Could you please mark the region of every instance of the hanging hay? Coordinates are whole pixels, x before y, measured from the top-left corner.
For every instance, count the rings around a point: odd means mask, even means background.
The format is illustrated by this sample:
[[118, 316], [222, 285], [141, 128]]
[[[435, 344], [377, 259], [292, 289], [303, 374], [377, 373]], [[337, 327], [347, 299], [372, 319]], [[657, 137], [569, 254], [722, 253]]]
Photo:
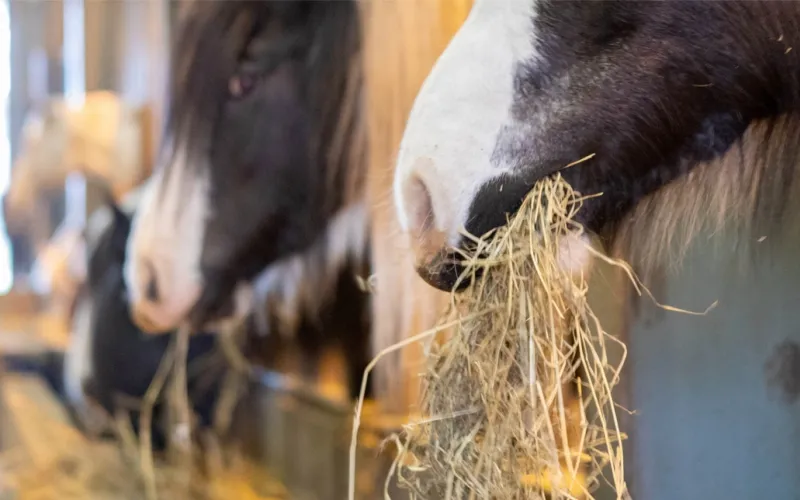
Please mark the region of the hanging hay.
[[[421, 411], [429, 418], [406, 428], [398, 470], [401, 482], [422, 498], [543, 498], [546, 492], [554, 499], [581, 497], [606, 465], [611, 465], [613, 484], [620, 498], [626, 494], [622, 473], [621, 439], [611, 392], [619, 377], [620, 366], [610, 366], [605, 346], [606, 336], [586, 303], [586, 277], [572, 275], [559, 264], [558, 253], [563, 236], [582, 232], [573, 219], [583, 200], [559, 177], [537, 183], [517, 215], [488, 239], [476, 239], [476, 256], [466, 266], [475, 284], [461, 294], [453, 295], [453, 311], [462, 317], [452, 338], [438, 349], [434, 347], [429, 358], [430, 368], [424, 377]], [[597, 409], [595, 419], [590, 419], [589, 405]], [[579, 399], [583, 404], [569, 406], [570, 399]]]
[[[432, 342], [419, 410], [424, 417], [405, 426], [404, 434], [394, 437], [400, 450], [393, 470], [400, 482], [419, 499], [491, 498], [496, 499], [588, 499], [603, 479], [613, 488], [618, 499], [629, 498], [624, 479], [622, 440], [612, 391], [618, 381], [626, 350], [619, 340], [604, 332], [587, 302], [587, 276], [571, 274], [559, 260], [559, 248], [584, 230], [574, 219], [584, 200], [559, 175], [536, 184], [516, 215], [504, 226], [485, 238], [474, 239], [476, 249], [467, 256], [465, 275], [471, 278], [472, 286], [452, 296], [448, 322], [382, 352], [369, 367], [365, 377], [382, 355], [434, 336], [447, 328], [456, 327], [452, 337], [441, 345]], [[638, 291], [644, 290], [626, 264], [609, 259], [588, 247], [590, 253], [625, 270]], [[351, 475], [355, 470], [353, 447], [360, 418], [357, 408], [351, 445]], [[617, 364], [610, 362], [610, 343], [616, 343], [623, 356]]]

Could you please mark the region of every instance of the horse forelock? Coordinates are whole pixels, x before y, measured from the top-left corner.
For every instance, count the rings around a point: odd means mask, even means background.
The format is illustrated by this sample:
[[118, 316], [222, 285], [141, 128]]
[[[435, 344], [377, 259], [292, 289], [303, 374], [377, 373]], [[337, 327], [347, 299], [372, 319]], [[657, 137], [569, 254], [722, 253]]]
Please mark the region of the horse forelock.
[[[306, 93], [313, 133], [310, 155], [323, 171], [324, 184], [319, 186], [330, 214], [342, 206], [358, 199], [362, 193], [366, 169], [365, 144], [361, 106], [362, 81], [360, 25], [355, 1], [338, 2], [311, 2], [306, 28], [309, 40], [305, 47], [303, 82], [296, 82]], [[165, 134], [173, 145], [165, 149], [167, 155], [185, 154], [187, 166], [193, 169], [208, 168], [208, 148], [221, 108], [228, 97], [228, 84], [241, 58], [255, 37], [273, 21], [280, 22], [280, 14], [258, 2], [197, 2], [191, 7], [181, 28], [175, 50], [171, 75], [171, 95]], [[174, 158], [164, 157], [162, 163], [169, 164]]]
[[[206, 154], [205, 149], [213, 131], [214, 122], [227, 96], [227, 81], [236, 66], [237, 60], [247, 43], [254, 26], [260, 21], [259, 16], [264, 11], [254, 2], [227, 1], [223, 2], [194, 2], [189, 8], [183, 21], [174, 47], [170, 77], [170, 100], [164, 136], [169, 137], [171, 147], [166, 148], [169, 155], [175, 155], [179, 149], [193, 160]], [[187, 161], [188, 165], [203, 165], [203, 162]], [[169, 163], [173, 158], [163, 158], [164, 163]]]

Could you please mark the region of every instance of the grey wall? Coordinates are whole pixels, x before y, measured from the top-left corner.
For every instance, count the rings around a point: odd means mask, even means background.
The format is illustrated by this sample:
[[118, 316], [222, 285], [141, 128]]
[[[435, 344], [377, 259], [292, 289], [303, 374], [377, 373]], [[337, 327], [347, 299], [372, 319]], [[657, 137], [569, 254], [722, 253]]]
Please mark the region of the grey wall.
[[[800, 280], [800, 239], [795, 236], [773, 246], [774, 254], [761, 253], [750, 269], [741, 267], [737, 256], [698, 245], [688, 256], [682, 269], [665, 276], [662, 293], [663, 302], [700, 311], [716, 299], [720, 305], [706, 317], [699, 317], [665, 312], [644, 300], [629, 336], [632, 398], [640, 415], [636, 419], [634, 471], [640, 498], [658, 499], [800, 499], [800, 408], [797, 404], [800, 389]], [[722, 241], [731, 240], [731, 235], [721, 235]]]
[[[624, 421], [630, 440], [626, 449], [626, 471], [634, 500], [727, 500], [800, 499], [800, 278], [800, 228], [789, 228], [783, 236], [768, 234], [763, 242], [751, 241], [754, 253], [745, 253], [732, 233], [699, 236], [680, 266], [665, 269], [647, 283], [660, 302], [700, 312], [716, 300], [720, 304], [705, 317], [664, 311], [647, 298], [626, 301], [630, 289], [618, 273], [603, 265], [592, 279], [591, 301], [608, 331], [621, 334], [629, 349], [625, 375], [617, 400], [637, 413]], [[615, 498], [607, 489], [597, 496], [601, 499]]]

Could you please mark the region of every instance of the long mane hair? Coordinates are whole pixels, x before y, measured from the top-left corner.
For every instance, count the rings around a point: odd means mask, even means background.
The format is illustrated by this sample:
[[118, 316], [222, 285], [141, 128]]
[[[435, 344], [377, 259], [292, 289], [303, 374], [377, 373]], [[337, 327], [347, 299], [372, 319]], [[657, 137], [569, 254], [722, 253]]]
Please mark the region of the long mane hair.
[[[342, 267], [368, 261], [368, 215], [363, 207], [366, 172], [366, 147], [362, 105], [361, 34], [355, 2], [307, 2], [315, 6], [307, 8], [310, 40], [286, 40], [288, 51], [293, 44], [302, 44], [305, 52], [303, 79], [300, 83], [310, 111], [312, 161], [320, 166], [319, 173], [309, 180], [308, 189], [315, 191], [328, 227], [308, 249], [301, 253], [288, 256], [270, 265], [263, 274], [259, 285], [261, 298], [272, 302], [272, 310], [280, 310], [283, 318], [281, 330], [292, 331], [302, 315], [316, 315], [320, 306], [334, 289]], [[177, 36], [170, 80], [170, 101], [165, 136], [182, 143], [191, 165], [202, 165], [203, 161], [191, 161], [205, 154], [220, 108], [228, 95], [228, 78], [249, 39], [290, 6], [281, 2], [259, 2], [230, 0], [222, 2], [193, 2], [182, 14], [181, 26]]]

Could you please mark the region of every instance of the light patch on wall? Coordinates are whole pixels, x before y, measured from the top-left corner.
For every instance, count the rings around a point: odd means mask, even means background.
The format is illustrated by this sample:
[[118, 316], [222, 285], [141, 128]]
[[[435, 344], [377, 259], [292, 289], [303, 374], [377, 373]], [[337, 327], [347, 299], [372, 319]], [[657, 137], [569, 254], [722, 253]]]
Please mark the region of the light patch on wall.
[[[8, 190], [10, 179], [10, 167], [11, 163], [9, 129], [9, 115], [8, 102], [10, 90], [10, 73], [11, 69], [10, 52], [10, 24], [9, 7], [7, 1], [0, 1], [0, 193], [4, 193]], [[6, 294], [11, 288], [13, 280], [13, 275], [11, 257], [11, 247], [3, 216], [0, 212], [0, 294]]]

